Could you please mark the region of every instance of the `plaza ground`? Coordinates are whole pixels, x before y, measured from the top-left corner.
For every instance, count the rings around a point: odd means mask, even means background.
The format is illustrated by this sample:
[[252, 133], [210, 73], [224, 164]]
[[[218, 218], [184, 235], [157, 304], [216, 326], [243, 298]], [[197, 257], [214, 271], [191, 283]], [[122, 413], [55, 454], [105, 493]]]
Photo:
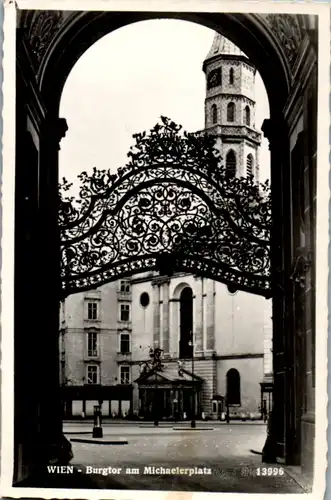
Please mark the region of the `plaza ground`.
[[[129, 423], [105, 423], [103, 427], [103, 440], [127, 440], [127, 445], [112, 445], [72, 442], [74, 457], [71, 463], [75, 468], [75, 475], [49, 474], [47, 481], [49, 487], [148, 490], [194, 491], [207, 492], [286, 493], [304, 493], [305, 491], [281, 464], [272, 467], [274, 476], [264, 476], [262, 468], [267, 466], [261, 463], [261, 453], [266, 437], [266, 425], [255, 423], [242, 423], [224, 424], [219, 422], [197, 423], [198, 430], [191, 430], [188, 422], [180, 424], [162, 424], [154, 428], [151, 424]], [[92, 438], [92, 422], [72, 422], [63, 424], [67, 439]], [[159, 473], [158, 467], [196, 469], [194, 473], [181, 473], [169, 474]], [[121, 469], [120, 473], [109, 473], [101, 470], [87, 474], [89, 466], [95, 469]], [[210, 469], [210, 473], [198, 474], [199, 469]], [[153, 467], [157, 468], [153, 475], [148, 467]], [[135, 469], [132, 474], [129, 469]]]

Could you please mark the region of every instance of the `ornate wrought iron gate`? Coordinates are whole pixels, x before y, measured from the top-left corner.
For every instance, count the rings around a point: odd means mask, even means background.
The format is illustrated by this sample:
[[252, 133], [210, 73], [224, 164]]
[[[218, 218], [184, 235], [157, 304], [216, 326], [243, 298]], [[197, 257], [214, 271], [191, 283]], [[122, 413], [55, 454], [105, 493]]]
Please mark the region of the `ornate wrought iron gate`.
[[[136, 144], [129, 153], [129, 163], [115, 174], [105, 170], [101, 171], [94, 169], [92, 176], [82, 173], [79, 200], [61, 196], [59, 219], [61, 238], [61, 264], [62, 298], [70, 294], [95, 287], [119, 278], [150, 270], [157, 270], [163, 274], [183, 271], [211, 278], [224, 283], [232, 290], [237, 289], [271, 297], [270, 264], [270, 245], [271, 203], [267, 186], [257, 186], [252, 178], [236, 178], [231, 176], [221, 164], [214, 137], [203, 134], [190, 134], [181, 131], [181, 127], [162, 116], [161, 121], [148, 133], [135, 134]], [[62, 191], [67, 189], [68, 185], [63, 183]]]

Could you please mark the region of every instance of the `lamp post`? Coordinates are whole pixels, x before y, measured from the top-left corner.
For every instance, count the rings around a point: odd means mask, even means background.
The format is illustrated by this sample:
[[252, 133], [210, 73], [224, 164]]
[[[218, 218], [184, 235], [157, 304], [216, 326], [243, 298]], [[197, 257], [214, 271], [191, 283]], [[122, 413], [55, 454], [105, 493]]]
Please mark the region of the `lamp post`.
[[94, 424], [92, 433], [92, 437], [95, 438], [101, 438], [103, 437], [103, 433], [101, 417], [102, 413], [101, 412], [101, 406], [99, 401], [99, 405], [95, 405], [94, 408]]
[[228, 398], [226, 398], [226, 421], [229, 425], [230, 421], [230, 412], [229, 407]]
[[191, 428], [195, 428], [196, 427], [195, 414], [195, 389], [193, 377], [194, 377], [194, 347], [193, 336], [193, 332], [191, 332], [192, 341], [189, 341], [189, 346], [193, 347], [192, 348], [192, 411]]
[[153, 348], [155, 349], [150, 348], [150, 356], [152, 360], [152, 369], [154, 370], [155, 378], [155, 387], [154, 408], [154, 426], [158, 426], [159, 425], [158, 416], [158, 410], [157, 389], [157, 371], [162, 369], [161, 356], [163, 351], [164, 350], [158, 347]]

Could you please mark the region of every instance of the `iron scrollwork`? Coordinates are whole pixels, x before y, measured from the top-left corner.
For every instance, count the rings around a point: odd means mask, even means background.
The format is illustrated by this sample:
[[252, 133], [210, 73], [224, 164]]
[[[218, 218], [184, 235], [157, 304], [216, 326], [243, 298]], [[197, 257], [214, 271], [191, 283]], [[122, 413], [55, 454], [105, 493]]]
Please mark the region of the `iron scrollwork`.
[[268, 185], [257, 186], [252, 178], [228, 178], [226, 171], [215, 151], [215, 138], [206, 134], [189, 134], [165, 117], [148, 133], [135, 134], [136, 143], [129, 153], [129, 163], [115, 174], [105, 170], [94, 170], [90, 177], [85, 172], [80, 175], [81, 185], [79, 200], [64, 196], [71, 186], [65, 180], [61, 187], [59, 218], [61, 237], [61, 277], [64, 296], [101, 285], [107, 282], [140, 272], [155, 270], [168, 275], [178, 271], [203, 275], [222, 282], [233, 288], [266, 296], [270, 296], [270, 244], [271, 204]]

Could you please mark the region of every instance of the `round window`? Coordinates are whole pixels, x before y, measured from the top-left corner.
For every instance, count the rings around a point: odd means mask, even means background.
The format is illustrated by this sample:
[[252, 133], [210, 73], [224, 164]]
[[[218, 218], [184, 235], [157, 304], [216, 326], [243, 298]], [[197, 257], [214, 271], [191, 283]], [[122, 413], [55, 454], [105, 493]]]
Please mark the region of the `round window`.
[[149, 299], [149, 294], [146, 292], [145, 292], [141, 294], [140, 299], [140, 303], [142, 307], [146, 308], [149, 304], [150, 298]]
[[227, 288], [228, 288], [228, 292], [232, 295], [234, 295], [239, 291], [232, 285], [228, 285]]

